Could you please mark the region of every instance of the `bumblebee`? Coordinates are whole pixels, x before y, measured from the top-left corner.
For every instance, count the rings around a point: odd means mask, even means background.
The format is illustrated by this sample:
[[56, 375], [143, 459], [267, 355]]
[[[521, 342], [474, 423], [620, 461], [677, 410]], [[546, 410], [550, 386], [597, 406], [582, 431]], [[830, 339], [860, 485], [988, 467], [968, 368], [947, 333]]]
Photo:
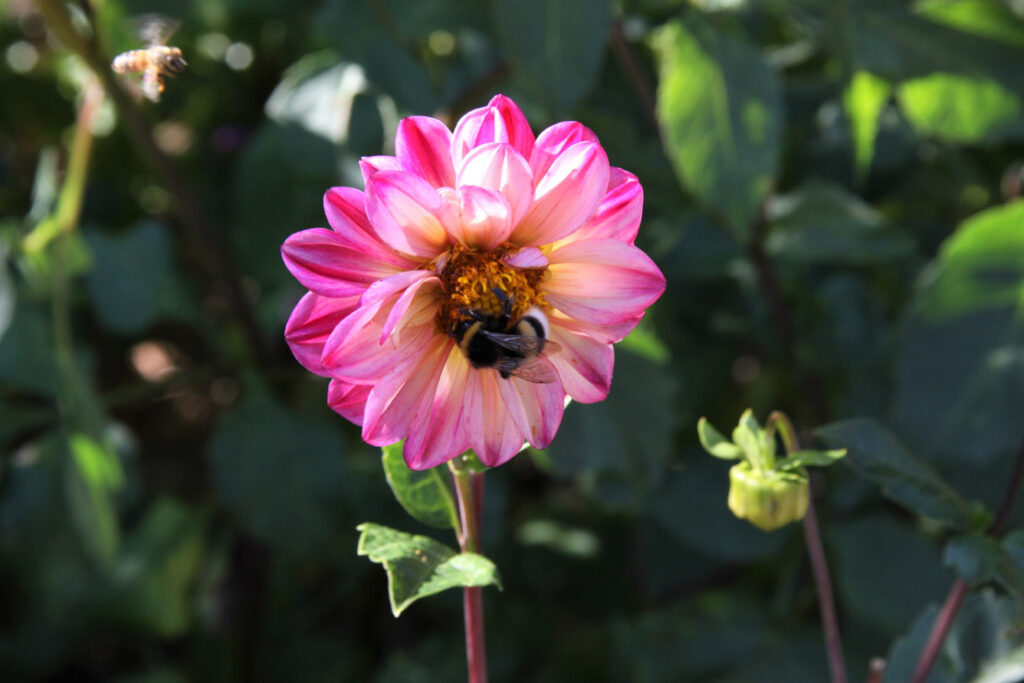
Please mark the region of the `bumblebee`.
[[158, 17], [147, 16], [140, 19], [138, 32], [147, 47], [122, 53], [113, 59], [111, 67], [114, 72], [124, 74], [142, 72], [141, 88], [144, 95], [153, 102], [157, 102], [165, 88], [164, 76], [172, 76], [181, 73], [187, 64], [180, 48], [166, 45], [167, 41], [181, 22], [174, 22]]
[[455, 327], [453, 336], [467, 359], [474, 368], [496, 368], [503, 379], [513, 376], [535, 383], [549, 383], [557, 380], [557, 375], [550, 363], [541, 361], [540, 357], [546, 351], [557, 351], [560, 347], [548, 338], [550, 329], [547, 317], [539, 308], [533, 307], [517, 320], [512, 319], [513, 302], [502, 290], [494, 289], [494, 293], [502, 304], [502, 314], [494, 315], [471, 309], [464, 310]]

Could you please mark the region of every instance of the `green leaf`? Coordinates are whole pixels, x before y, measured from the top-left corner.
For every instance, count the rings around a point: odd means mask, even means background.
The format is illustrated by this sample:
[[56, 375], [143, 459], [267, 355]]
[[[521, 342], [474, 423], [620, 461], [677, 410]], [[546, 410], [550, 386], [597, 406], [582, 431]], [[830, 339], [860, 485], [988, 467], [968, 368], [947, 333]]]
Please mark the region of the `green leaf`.
[[70, 457], [65, 476], [65, 492], [73, 522], [88, 553], [100, 567], [111, 568], [119, 547], [121, 534], [113, 496], [123, 485], [124, 477], [117, 455], [104, 445], [97, 442], [82, 434], [75, 434], [68, 441]]
[[975, 533], [955, 537], [948, 542], [944, 550], [943, 563], [950, 567], [974, 588], [995, 579], [1002, 563], [1007, 560], [1000, 542], [984, 534]]
[[707, 452], [716, 457], [728, 460], [738, 459], [744, 454], [741, 448], [729, 441], [708, 422], [706, 418], [702, 417], [699, 421], [697, 427], [698, 435], [701, 445]]
[[845, 456], [847, 451], [843, 449], [825, 451], [805, 450], [798, 451], [788, 456], [777, 465], [777, 469], [783, 471], [788, 471], [804, 467], [826, 467], [831, 465]]
[[840, 186], [820, 181], [809, 181], [789, 194], [773, 198], [770, 208], [770, 231], [765, 244], [766, 251], [774, 258], [809, 265], [869, 265], [888, 262], [914, 255], [914, 243], [907, 235], [891, 226], [870, 205]]
[[51, 342], [52, 332], [46, 312], [39, 306], [28, 305], [22, 301], [15, 311], [11, 325], [7, 332], [0, 340], [0, 379], [31, 392], [43, 395], [51, 395], [57, 393], [58, 377], [56, 363]]
[[94, 310], [105, 327], [116, 332], [127, 334], [140, 332], [153, 323], [159, 314], [162, 297], [167, 290], [171, 274], [171, 259], [172, 243], [164, 224], [150, 220], [140, 223], [128, 232], [116, 235], [107, 235], [97, 229], [87, 232], [87, 240], [93, 255], [94, 265], [85, 280]]
[[917, 12], [933, 21], [957, 28], [963, 31], [1019, 47], [1024, 47], [1024, 21], [1011, 5], [1001, 0], [926, 0], [914, 6]]
[[363, 523], [356, 528], [361, 532], [357, 551], [359, 555], [368, 556], [371, 561], [383, 564], [388, 575], [389, 593], [392, 610], [396, 617], [416, 600], [455, 587], [476, 587], [492, 585], [502, 588], [496, 567], [487, 557], [474, 553], [459, 553], [428, 537], [410, 534], [373, 523]]
[[988, 662], [979, 676], [974, 679], [971, 683], [1017, 683], [1024, 679], [1024, 645], [1019, 647], [993, 661]]
[[654, 39], [661, 75], [657, 98], [657, 111], [665, 139], [666, 152], [672, 160], [681, 183], [708, 211], [723, 216], [733, 236], [745, 243], [762, 203], [771, 188], [778, 161], [782, 123], [781, 97], [776, 75], [753, 46], [721, 35], [697, 21], [687, 25], [675, 20], [658, 31]]
[[402, 442], [382, 448], [382, 461], [387, 480], [398, 501], [407, 512], [416, 519], [428, 525], [443, 529], [452, 528], [457, 529], [459, 525], [457, 510], [447, 478], [446, 466], [442, 465], [423, 471], [415, 471], [408, 467], [402, 455]]
[[1021, 99], [996, 81], [979, 76], [964, 76], [947, 73], [937, 73], [921, 78], [905, 82], [899, 86], [897, 96], [906, 117], [920, 134], [955, 143], [993, 142], [1024, 135], [1024, 124], [1020, 122]]
[[891, 93], [891, 87], [888, 82], [866, 71], [858, 71], [852, 77], [843, 97], [844, 108], [850, 121], [854, 147], [855, 172], [858, 178], [863, 179], [868, 173], [874, 153], [875, 142], [878, 130], [879, 116]]
[[611, 18], [611, 0], [492, 0], [491, 5], [494, 17], [494, 27], [506, 53], [519, 73], [523, 86], [548, 107], [552, 116], [566, 115], [591, 87], [604, 55]]
[[931, 456], [952, 462], [971, 461], [984, 465], [998, 457], [1015, 452], [1020, 440], [1020, 416], [1024, 414], [1024, 271], [1024, 201], [1019, 200], [980, 213], [963, 222], [945, 242], [931, 267], [922, 273], [904, 321], [905, 334], [897, 365], [894, 418], [911, 443]]
[[322, 555], [324, 547], [337, 543], [341, 528], [345, 494], [344, 444], [333, 429], [316, 420], [292, 415], [265, 399], [253, 397], [222, 419], [211, 439], [209, 449], [213, 480], [221, 500], [237, 517], [246, 530], [274, 547], [293, 553], [308, 555]]
[[955, 529], [966, 530], [972, 527], [973, 518], [969, 506], [929, 465], [910, 454], [899, 440], [881, 424], [869, 419], [854, 419], [830, 424], [816, 429], [815, 433], [830, 445], [846, 448], [848, 453], [843, 462], [858, 474], [878, 484], [888, 498], [921, 516]]

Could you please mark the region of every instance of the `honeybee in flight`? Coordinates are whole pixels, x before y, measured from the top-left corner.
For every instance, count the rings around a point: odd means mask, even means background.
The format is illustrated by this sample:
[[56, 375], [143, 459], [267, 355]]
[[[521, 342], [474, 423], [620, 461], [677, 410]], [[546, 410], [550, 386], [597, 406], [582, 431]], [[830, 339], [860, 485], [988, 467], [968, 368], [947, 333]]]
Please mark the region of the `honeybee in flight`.
[[560, 350], [559, 345], [549, 339], [550, 331], [547, 317], [539, 308], [533, 307], [517, 320], [512, 317], [513, 300], [498, 288], [493, 291], [502, 304], [503, 312], [499, 315], [490, 315], [474, 309], [464, 310], [452, 334], [463, 353], [474, 368], [496, 368], [503, 379], [513, 376], [535, 383], [550, 383], [558, 378], [554, 368], [548, 363], [541, 361], [539, 356], [548, 351], [554, 352]]
[[153, 102], [157, 102], [165, 88], [163, 77], [176, 75], [182, 71], [187, 64], [183, 57], [180, 48], [166, 45], [167, 41], [178, 27], [181, 22], [169, 20], [165, 18], [147, 15], [138, 19], [138, 33], [146, 47], [122, 53], [114, 59], [111, 66], [114, 72], [124, 74], [142, 72], [141, 88], [144, 95]]

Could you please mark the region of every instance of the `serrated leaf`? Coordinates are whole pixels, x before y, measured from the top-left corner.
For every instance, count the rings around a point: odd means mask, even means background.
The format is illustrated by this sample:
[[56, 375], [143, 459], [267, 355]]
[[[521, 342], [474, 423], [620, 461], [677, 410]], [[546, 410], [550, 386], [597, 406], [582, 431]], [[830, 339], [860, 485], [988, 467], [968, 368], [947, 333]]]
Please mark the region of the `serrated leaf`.
[[846, 449], [839, 449], [826, 451], [804, 450], [798, 451], [790, 455], [777, 464], [776, 470], [788, 471], [804, 467], [826, 467], [834, 463], [846, 455]]
[[955, 529], [968, 530], [972, 525], [972, 517], [968, 504], [929, 465], [910, 454], [899, 440], [890, 431], [874, 420], [857, 419], [825, 425], [814, 432], [828, 444], [847, 449], [848, 453], [843, 462], [860, 475], [880, 485], [884, 495], [919, 515]]
[[892, 89], [888, 82], [866, 71], [858, 71], [853, 76], [843, 96], [844, 107], [851, 125], [854, 149], [855, 170], [858, 178], [862, 179], [867, 175], [874, 153], [875, 140], [878, 130], [879, 117]]
[[500, 590], [501, 584], [496, 567], [487, 557], [474, 553], [460, 553], [428, 537], [406, 533], [374, 523], [363, 523], [356, 528], [361, 532], [357, 553], [383, 565], [388, 575], [389, 596], [393, 613], [397, 617], [416, 600], [455, 587], [478, 587], [495, 584]]
[[701, 445], [707, 452], [716, 457], [728, 460], [738, 459], [744, 454], [740, 447], [729, 441], [708, 422], [706, 418], [702, 417], [699, 421], [697, 427], [698, 435]]
[[724, 217], [732, 234], [745, 243], [761, 205], [771, 187], [778, 163], [782, 115], [780, 91], [776, 75], [752, 45], [723, 36], [701, 23], [676, 21], [668, 24], [655, 35], [654, 44], [660, 65], [661, 78], [657, 98], [657, 111], [665, 139], [665, 148], [683, 185], [710, 212]]
[[611, 4], [609, 0], [491, 0], [496, 32], [509, 57], [523, 78], [524, 85], [557, 116], [567, 113], [589, 89], [598, 71], [606, 48], [608, 29], [611, 19]]
[[459, 527], [457, 508], [447, 479], [446, 466], [442, 465], [423, 471], [415, 471], [408, 467], [402, 455], [402, 443], [382, 447], [382, 461], [387, 481], [398, 501], [407, 512], [416, 519], [431, 526], [446, 529]]

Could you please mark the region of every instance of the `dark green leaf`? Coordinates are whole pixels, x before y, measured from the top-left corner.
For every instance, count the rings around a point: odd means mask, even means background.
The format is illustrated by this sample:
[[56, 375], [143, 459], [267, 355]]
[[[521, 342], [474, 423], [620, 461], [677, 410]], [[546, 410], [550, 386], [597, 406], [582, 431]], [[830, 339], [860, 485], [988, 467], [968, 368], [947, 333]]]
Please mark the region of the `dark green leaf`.
[[975, 533], [956, 537], [948, 542], [944, 551], [943, 562], [950, 567], [973, 587], [992, 581], [1000, 569], [1000, 565], [1005, 559], [1001, 545], [997, 540], [982, 534]]
[[58, 381], [56, 363], [52, 348], [52, 333], [46, 314], [41, 308], [20, 303], [16, 310], [9, 330], [0, 340], [0, 379], [4, 380], [34, 393], [48, 395], [56, 392]]
[[741, 241], [745, 242], [764, 199], [770, 190], [777, 168], [782, 122], [782, 112], [776, 75], [751, 45], [720, 35], [703, 25], [672, 22], [658, 32], [655, 39], [661, 74], [658, 95], [658, 115], [665, 137], [666, 152], [673, 161], [682, 185], [711, 213], [723, 216], [732, 233]]
[[[910, 680], [926, 644], [939, 610], [936, 605], [929, 605], [914, 621], [909, 631], [895, 641], [886, 658], [887, 664], [882, 683], [903, 683]], [[927, 683], [954, 683], [954, 679], [949, 674], [940, 659], [927, 679]]]
[[943, 246], [931, 268], [923, 274], [905, 321], [906, 330], [896, 377], [895, 419], [911, 442], [933, 457], [987, 463], [997, 456], [1014, 452], [1020, 442], [1020, 417], [1024, 412], [1024, 327], [1020, 323], [1024, 290], [1024, 201], [1017, 201], [982, 212], [963, 222]]
[[357, 553], [368, 557], [371, 561], [383, 564], [388, 575], [391, 607], [396, 617], [416, 600], [455, 587], [476, 587], [490, 585], [502, 586], [495, 565], [486, 557], [473, 553], [459, 553], [428, 537], [410, 534], [372, 523], [365, 523], [356, 528], [361, 532]]
[[703, 416], [699, 421], [697, 427], [698, 436], [702, 446], [707, 452], [716, 457], [728, 460], [739, 459], [743, 454], [742, 449], [738, 446], [729, 441], [710, 424]]
[[886, 496], [917, 514], [955, 529], [966, 530], [972, 527], [973, 517], [967, 504], [929, 465], [910, 454], [899, 440], [882, 425], [873, 420], [857, 419], [826, 425], [815, 430], [816, 434], [830, 445], [847, 449], [848, 454], [842, 461], [858, 474], [878, 484]]
[[126, 233], [110, 236], [95, 230], [88, 232], [87, 239], [93, 254], [94, 265], [86, 280], [94, 310], [102, 323], [113, 331], [128, 334], [140, 332], [154, 322], [160, 311], [161, 297], [167, 289], [170, 277], [171, 242], [165, 227], [156, 221], [144, 221]]
[[254, 398], [223, 418], [212, 438], [209, 449], [214, 484], [221, 498], [248, 531], [271, 545], [290, 552], [306, 554], [322, 554], [322, 548], [337, 542], [345, 493], [344, 468], [341, 459], [345, 457], [343, 443], [334, 431], [318, 421], [291, 415], [274, 404]]
[[604, 55], [611, 16], [611, 2], [607, 0], [491, 0], [495, 29], [509, 57], [519, 72], [525, 87], [549, 107], [552, 115], [565, 115], [590, 88]]
[[806, 264], [870, 265], [908, 257], [914, 253], [913, 243], [906, 235], [889, 226], [871, 206], [839, 186], [819, 181], [811, 181], [789, 194], [773, 199], [770, 215], [771, 225], [765, 248], [773, 257]]
[[387, 481], [400, 504], [414, 518], [426, 524], [443, 529], [452, 528], [457, 529], [459, 525], [457, 511], [448, 480], [447, 466], [443, 465], [424, 471], [414, 471], [407, 466], [402, 455], [402, 442], [394, 445], [382, 448], [382, 460]]

